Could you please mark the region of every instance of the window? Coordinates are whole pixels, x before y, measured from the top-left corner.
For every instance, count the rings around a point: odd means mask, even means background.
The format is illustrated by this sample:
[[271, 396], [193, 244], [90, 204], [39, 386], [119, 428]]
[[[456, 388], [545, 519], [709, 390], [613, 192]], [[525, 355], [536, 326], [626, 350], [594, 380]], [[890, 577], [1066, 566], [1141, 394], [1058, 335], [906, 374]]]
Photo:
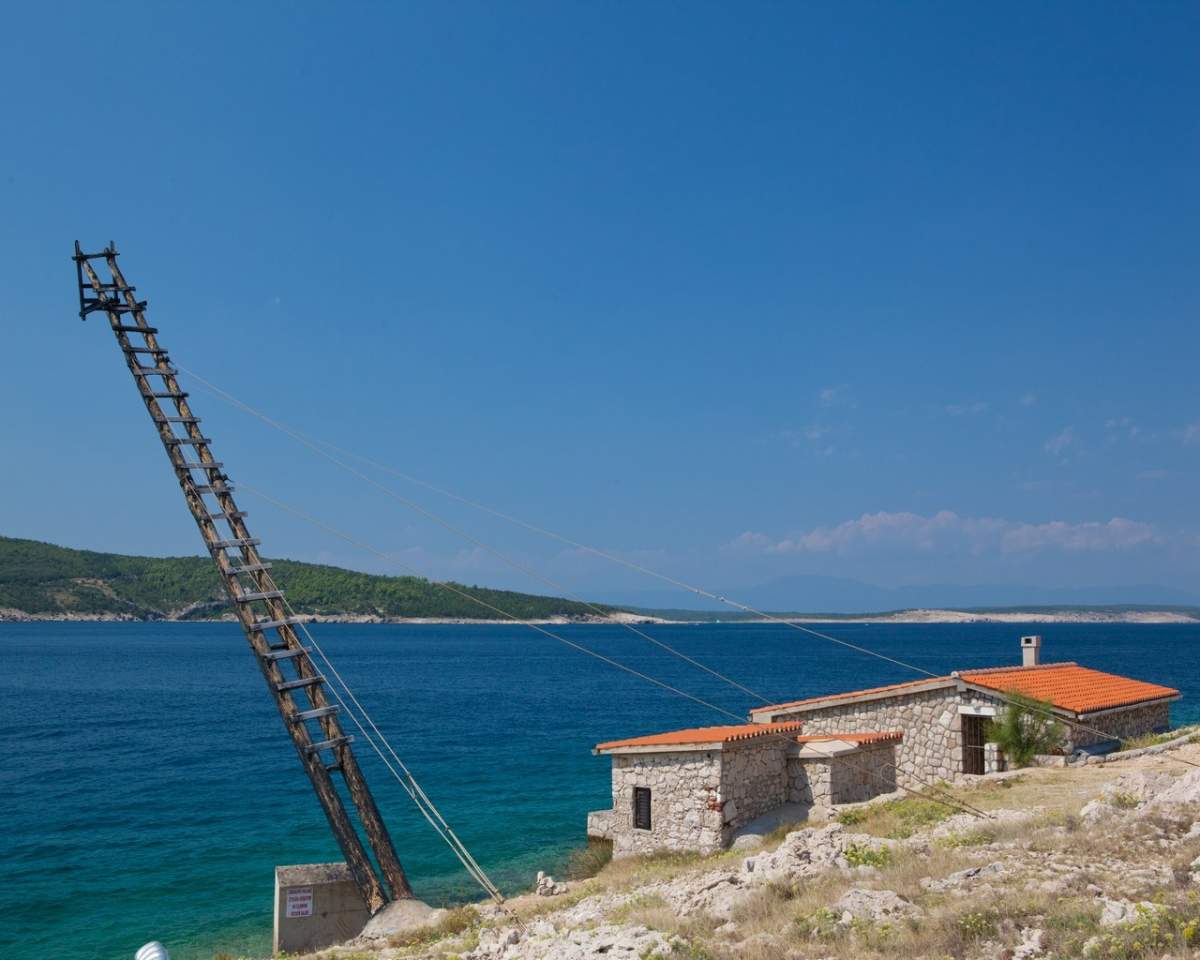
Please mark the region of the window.
[[638, 829], [651, 830], [651, 792], [650, 788], [635, 787], [633, 799], [634, 815], [634, 827]]

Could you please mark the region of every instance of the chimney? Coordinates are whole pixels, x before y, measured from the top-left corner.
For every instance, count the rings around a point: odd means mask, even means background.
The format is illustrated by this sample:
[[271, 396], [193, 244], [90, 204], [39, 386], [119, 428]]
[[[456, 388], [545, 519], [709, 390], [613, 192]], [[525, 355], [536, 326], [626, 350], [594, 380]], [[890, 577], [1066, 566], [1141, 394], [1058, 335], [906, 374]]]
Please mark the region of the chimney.
[[1042, 639], [1040, 635], [1021, 636], [1022, 665], [1026, 667], [1036, 666], [1040, 665], [1040, 655]]

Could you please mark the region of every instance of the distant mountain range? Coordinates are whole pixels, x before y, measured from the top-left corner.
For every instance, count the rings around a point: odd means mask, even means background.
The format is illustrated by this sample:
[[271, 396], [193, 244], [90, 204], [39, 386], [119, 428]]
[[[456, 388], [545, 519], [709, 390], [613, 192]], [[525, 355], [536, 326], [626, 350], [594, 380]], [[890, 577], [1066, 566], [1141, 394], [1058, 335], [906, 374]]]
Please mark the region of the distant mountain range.
[[[760, 610], [814, 613], [866, 613], [922, 608], [955, 609], [1133, 605], [1200, 606], [1200, 593], [1149, 584], [1122, 586], [1049, 587], [1024, 584], [986, 584], [974, 585], [936, 584], [888, 588], [853, 579], [819, 575], [800, 575], [778, 578], [757, 586], [727, 589], [728, 596]], [[647, 591], [599, 592], [607, 602], [645, 609], [717, 610], [730, 608], [682, 591]]]

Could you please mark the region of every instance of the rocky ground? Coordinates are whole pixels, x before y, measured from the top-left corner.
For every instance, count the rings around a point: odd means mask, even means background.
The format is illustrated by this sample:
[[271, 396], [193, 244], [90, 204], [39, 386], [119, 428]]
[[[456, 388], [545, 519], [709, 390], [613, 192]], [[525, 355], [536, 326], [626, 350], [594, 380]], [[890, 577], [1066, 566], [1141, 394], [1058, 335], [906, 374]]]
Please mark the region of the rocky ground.
[[319, 954], [320, 960], [450, 960], [843, 960], [881, 957], [1028, 960], [1035, 958], [1159, 958], [1192, 956], [1200, 947], [1200, 746], [1190, 743], [1166, 752], [1100, 765], [1020, 771], [953, 785], [948, 792], [986, 815], [968, 814], [929, 799], [899, 796], [844, 810], [838, 820], [779, 831], [757, 847], [705, 858], [677, 855], [612, 862], [593, 878], [564, 884], [542, 877], [534, 893], [511, 900], [503, 910], [490, 905], [443, 912], [432, 926], [400, 935], [365, 939]]

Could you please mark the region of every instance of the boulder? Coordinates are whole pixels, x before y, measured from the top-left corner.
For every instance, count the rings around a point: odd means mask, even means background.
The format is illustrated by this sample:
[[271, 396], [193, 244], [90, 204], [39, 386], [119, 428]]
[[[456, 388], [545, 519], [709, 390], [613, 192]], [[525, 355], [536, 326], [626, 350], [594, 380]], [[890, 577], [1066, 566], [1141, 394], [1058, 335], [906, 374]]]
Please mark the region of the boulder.
[[1044, 943], [1045, 932], [1039, 928], [1026, 928], [1021, 931], [1019, 941], [1011, 955], [1013, 960], [1032, 960], [1045, 954]]
[[1103, 906], [1099, 922], [1101, 926], [1113, 926], [1125, 924], [1136, 920], [1141, 912], [1155, 912], [1161, 908], [1147, 900], [1136, 903], [1124, 899], [1120, 900], [1113, 900], [1102, 896], [1100, 900]]
[[852, 866], [844, 854], [849, 847], [875, 849], [892, 846], [892, 842], [864, 834], [847, 834], [841, 824], [833, 823], [821, 828], [799, 830], [789, 834], [776, 850], [749, 857], [742, 863], [742, 873], [753, 883], [787, 882], [832, 868], [848, 868]]
[[922, 916], [923, 912], [919, 907], [890, 890], [871, 890], [859, 888], [851, 888], [830, 907], [833, 912], [841, 914], [844, 923], [847, 915], [856, 920], [873, 922], [894, 921]]
[[551, 876], [540, 870], [536, 875], [535, 889], [536, 895], [545, 897], [559, 895], [567, 892], [568, 886], [563, 883], [556, 883]]

